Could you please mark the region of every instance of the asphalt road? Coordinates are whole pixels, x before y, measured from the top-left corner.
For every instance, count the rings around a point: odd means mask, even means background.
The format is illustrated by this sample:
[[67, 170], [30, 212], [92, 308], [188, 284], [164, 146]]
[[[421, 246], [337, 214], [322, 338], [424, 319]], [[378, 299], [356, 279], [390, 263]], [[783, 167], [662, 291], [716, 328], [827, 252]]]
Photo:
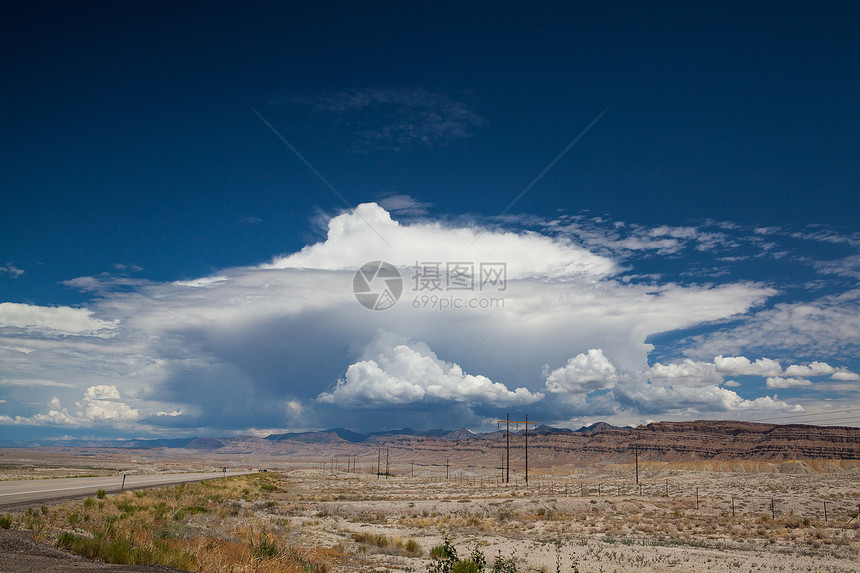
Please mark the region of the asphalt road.
[[[95, 495], [100, 488], [108, 492], [116, 492], [122, 489], [137, 489], [226, 477], [223, 472], [208, 472], [206, 473], [191, 473], [148, 475], [126, 474], [123, 487], [123, 475], [79, 478], [60, 478], [56, 479], [0, 481], [0, 507], [37, 503], [67, 498]], [[251, 473], [252, 472], [226, 472], [227, 477]]]

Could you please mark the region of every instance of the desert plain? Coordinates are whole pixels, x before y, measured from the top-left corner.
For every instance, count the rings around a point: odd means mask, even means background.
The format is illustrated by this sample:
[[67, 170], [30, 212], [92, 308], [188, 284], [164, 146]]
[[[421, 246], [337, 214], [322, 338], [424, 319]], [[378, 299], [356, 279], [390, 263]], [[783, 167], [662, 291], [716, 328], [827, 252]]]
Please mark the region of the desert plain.
[[145, 450], [69, 448], [11, 448], [0, 450], [0, 479], [39, 479], [89, 475], [117, 475], [122, 472], [167, 473], [188, 471], [255, 470], [250, 475], [191, 484], [0, 509], [10, 529], [28, 530], [38, 542], [69, 549], [75, 539], [129, 538], [139, 546], [152, 542], [185, 556], [165, 563], [196, 571], [426, 571], [433, 563], [430, 553], [448, 539], [463, 560], [477, 548], [486, 558], [488, 571], [499, 556], [511, 571], [651, 572], [746, 571], [860, 572], [860, 460], [703, 460], [669, 461], [639, 460], [638, 465], [631, 460], [557, 464], [545, 456], [532, 459], [526, 484], [523, 452], [517, 451], [509, 461], [494, 451], [491, 458], [455, 449], [447, 455], [413, 457], [395, 447], [365, 447], [357, 455], [318, 447], [285, 455], [235, 452], [231, 454], [166, 448]]

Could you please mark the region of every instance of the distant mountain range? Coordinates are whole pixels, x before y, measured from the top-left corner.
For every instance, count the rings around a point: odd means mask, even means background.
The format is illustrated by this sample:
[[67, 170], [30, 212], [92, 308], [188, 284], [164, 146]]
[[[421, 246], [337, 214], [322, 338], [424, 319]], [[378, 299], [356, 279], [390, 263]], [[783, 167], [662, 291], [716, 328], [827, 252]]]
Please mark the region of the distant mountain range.
[[[529, 430], [529, 460], [533, 464], [556, 465], [584, 463], [629, 463], [635, 447], [642, 459], [657, 461], [734, 460], [787, 460], [810, 459], [835, 460], [860, 460], [860, 428], [793, 424], [785, 425], [732, 421], [657, 422], [637, 427], [619, 427], [600, 422], [574, 430], [543, 425]], [[271, 434], [265, 437], [252, 436], [122, 440], [71, 440], [0, 444], [5, 447], [99, 448], [126, 449], [168, 449], [195, 456], [253, 456], [301, 459], [354, 455], [375, 458], [380, 447], [388, 449], [401, 460], [406, 456], [417, 463], [436, 464], [450, 456], [475, 467], [490, 467], [508, 447], [504, 430], [476, 433], [464, 428], [452, 430], [436, 429], [418, 431], [409, 428], [363, 433], [341, 428], [328, 430]], [[510, 433], [510, 446], [519, 456], [525, 443], [525, 429]]]
[[[465, 428], [450, 430], [443, 429], [415, 430], [411, 428], [396, 429], [365, 433], [355, 432], [341, 427], [327, 430], [282, 433], [268, 435], [261, 439], [271, 442], [289, 441], [310, 444], [327, 444], [343, 441], [355, 444], [374, 443], [387, 438], [398, 436], [423, 437], [445, 440], [461, 440], [484, 436], [504, 435], [504, 430], [491, 432], [477, 433]], [[236, 440], [236, 437], [190, 437], [186, 438], [147, 438], [120, 440], [94, 439], [74, 439], [26, 441], [0, 441], [0, 447], [29, 447], [34, 446], [57, 447], [106, 447], [136, 449], [161, 448], [181, 448], [199, 450], [211, 450], [218, 449]], [[599, 422], [576, 430], [541, 425], [530, 430], [530, 434], [538, 435], [580, 433], [587, 434], [606, 429], [622, 429], [603, 422]], [[523, 434], [524, 430], [512, 431], [512, 435]], [[248, 438], [246, 435], [237, 438]]]

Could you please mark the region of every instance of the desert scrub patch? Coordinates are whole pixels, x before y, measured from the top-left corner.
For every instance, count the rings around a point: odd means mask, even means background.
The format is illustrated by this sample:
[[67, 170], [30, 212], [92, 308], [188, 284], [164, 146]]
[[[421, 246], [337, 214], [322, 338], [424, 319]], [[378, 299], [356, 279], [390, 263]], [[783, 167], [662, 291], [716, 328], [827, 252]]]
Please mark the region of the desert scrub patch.
[[192, 554], [172, 546], [166, 542], [156, 540], [151, 543], [136, 544], [127, 539], [107, 539], [103, 536], [87, 537], [67, 532], [63, 532], [57, 539], [57, 545], [61, 548], [91, 559], [97, 559], [108, 563], [128, 565], [140, 565], [147, 564], [168, 566], [188, 570], [195, 566], [196, 560]]
[[355, 542], [371, 545], [382, 548], [389, 546], [389, 540], [385, 535], [374, 533], [358, 532], [360, 533], [353, 533], [351, 537]]

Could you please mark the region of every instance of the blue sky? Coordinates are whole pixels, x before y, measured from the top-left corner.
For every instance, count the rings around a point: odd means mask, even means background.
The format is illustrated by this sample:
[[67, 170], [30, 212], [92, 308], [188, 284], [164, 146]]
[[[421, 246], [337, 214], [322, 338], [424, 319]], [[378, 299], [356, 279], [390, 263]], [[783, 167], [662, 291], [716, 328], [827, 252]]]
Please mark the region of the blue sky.
[[[167, 3], [91, 3], [75, 6], [53, 3], [15, 5], [0, 24], [5, 81], [0, 89], [2, 188], [0, 199], [0, 429], [9, 438], [223, 434], [343, 426], [362, 431], [407, 426], [487, 428], [506, 411], [573, 428], [599, 419], [626, 425], [662, 419], [726, 418], [857, 425], [860, 421], [860, 227], [860, 110], [860, 45], [856, 41], [856, 10], [839, 3], [801, 7], [761, 4], [541, 4], [537, 6], [379, 3], [297, 7], [284, 4], [177, 6]], [[387, 310], [367, 310], [353, 296], [356, 269], [378, 259], [393, 264], [402, 278], [401, 298]], [[368, 288], [379, 293], [388, 283], [374, 278]], [[482, 281], [504, 267], [504, 281]]]

